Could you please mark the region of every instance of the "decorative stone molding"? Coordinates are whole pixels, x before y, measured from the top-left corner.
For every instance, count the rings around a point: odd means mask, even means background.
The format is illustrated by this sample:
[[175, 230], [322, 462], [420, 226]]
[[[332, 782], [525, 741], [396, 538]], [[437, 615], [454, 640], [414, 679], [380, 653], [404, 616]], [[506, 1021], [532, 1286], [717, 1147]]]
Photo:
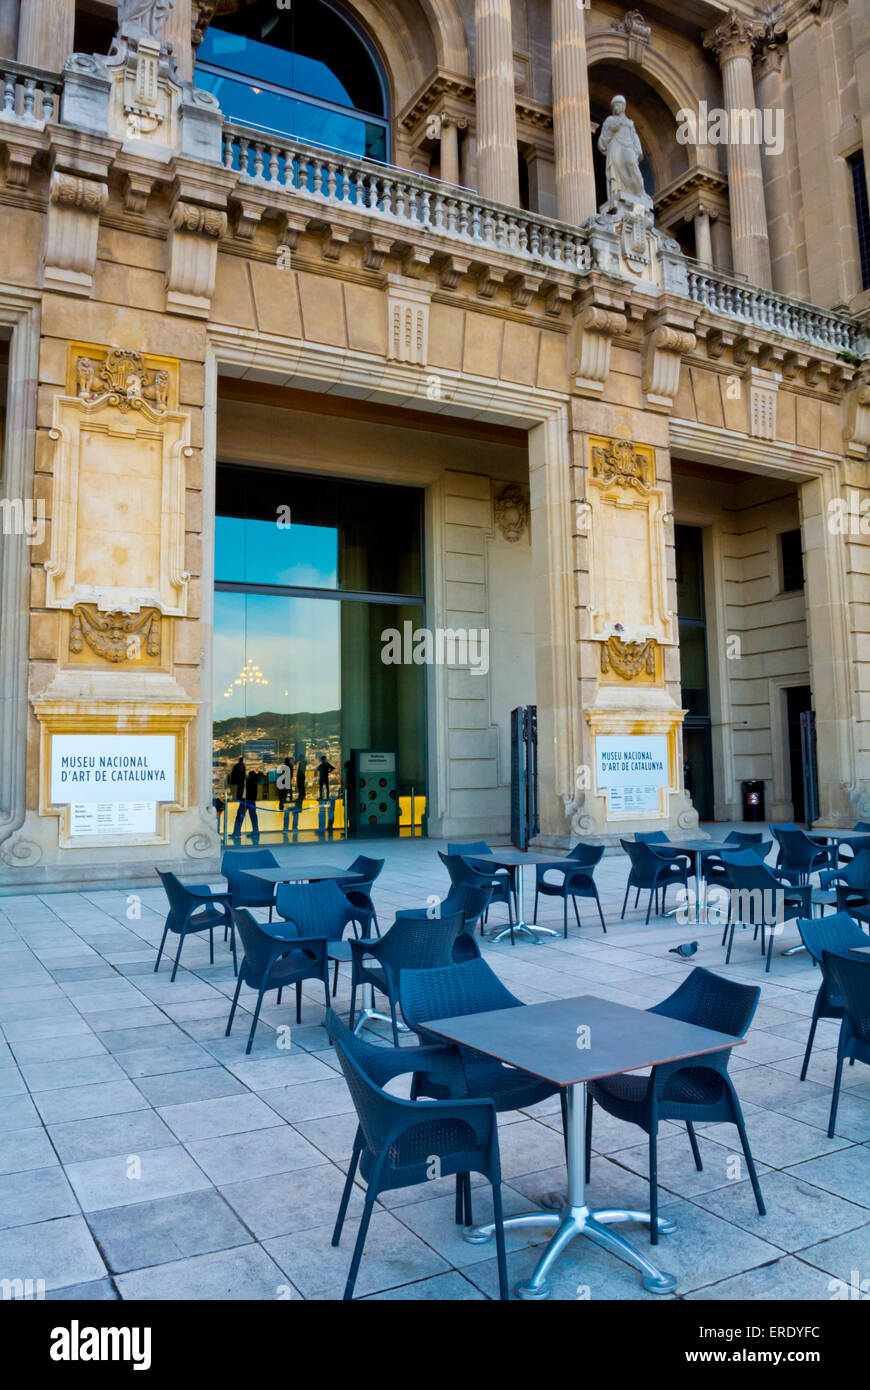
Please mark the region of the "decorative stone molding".
[[128, 351], [75, 343], [70, 346], [66, 393], [55, 396], [49, 438], [53, 442], [51, 520], [49, 555], [45, 562], [47, 607], [74, 610], [81, 604], [94, 605], [101, 614], [138, 614], [147, 607], [167, 615], [184, 616], [187, 610], [188, 575], [185, 569], [185, 459], [191, 455], [189, 414], [177, 411], [179, 362]]
[[773, 441], [777, 436], [777, 395], [781, 374], [752, 367], [749, 374], [750, 396], [750, 433], [753, 437]]
[[452, 291], [457, 289], [461, 281], [468, 272], [472, 263], [470, 258], [450, 255], [443, 260], [440, 269], [440, 283], [442, 288]]
[[387, 296], [388, 332], [387, 359], [417, 366], [426, 366], [428, 359], [428, 341], [430, 302], [430, 293], [413, 285], [390, 283]]
[[847, 455], [861, 459], [867, 459], [870, 443], [870, 385], [865, 378], [856, 382], [851, 390], [846, 393], [843, 400], [843, 436]]
[[192, 9], [192, 18], [191, 41], [194, 50], [199, 47], [204, 37], [207, 28], [214, 16], [217, 6], [218, 0], [193, 0]]
[[595, 304], [587, 304], [578, 314], [574, 321], [571, 340], [571, 363], [570, 374], [573, 379], [573, 388], [578, 394], [596, 396], [601, 394], [610, 369], [611, 346], [613, 338], [626, 332], [628, 321], [625, 314], [615, 309]]
[[213, 206], [204, 206], [177, 198], [171, 212], [166, 281], [166, 311], [204, 318], [208, 316], [216, 276], [218, 241], [227, 231], [227, 213]]
[[651, 638], [641, 642], [628, 642], [615, 635], [611, 635], [600, 645], [600, 669], [602, 676], [613, 674], [628, 682], [643, 676], [653, 678], [656, 674], [656, 659], [657, 643]]
[[389, 253], [392, 245], [392, 238], [387, 236], [370, 235], [367, 240], [364, 247], [362, 260], [365, 268], [377, 272], [381, 271], [385, 259]]
[[477, 292], [480, 297], [486, 299], [493, 299], [498, 289], [504, 282], [507, 276], [507, 271], [499, 267], [485, 265], [481, 268], [477, 281]]
[[703, 46], [711, 50], [721, 64], [734, 57], [741, 56], [751, 58], [754, 43], [765, 35], [765, 25], [761, 22], [749, 20], [732, 8], [725, 17], [703, 35]]
[[608, 486], [616, 481], [620, 486], [634, 489], [641, 493], [648, 493], [655, 485], [655, 466], [654, 457], [648, 449], [638, 450], [632, 440], [616, 439], [592, 447], [590, 455], [590, 471], [592, 479], [601, 486]]
[[646, 22], [640, 10], [635, 9], [627, 12], [621, 19], [612, 21], [611, 32], [623, 36], [626, 41], [626, 58], [632, 63], [642, 65], [646, 51], [650, 44], [652, 30], [650, 25]]
[[64, 293], [87, 296], [91, 293], [96, 259], [100, 215], [109, 199], [107, 183], [55, 169], [51, 177], [49, 188], [49, 202], [44, 233], [42, 283], [45, 288]]
[[494, 498], [493, 505], [495, 524], [505, 540], [512, 544], [519, 542], [523, 535], [529, 532], [530, 508], [528, 496], [523, 488], [514, 483], [502, 488]]
[[102, 614], [91, 604], [77, 604], [73, 610], [69, 639], [69, 653], [80, 656], [86, 646], [97, 655], [112, 663], [137, 662], [144, 656], [159, 659], [161, 651], [159, 611], [154, 608], [143, 609], [138, 615], [118, 611]]
[[647, 335], [644, 342], [642, 387], [646, 403], [652, 409], [670, 412], [678, 389], [682, 356], [695, 350], [696, 337], [693, 331], [684, 326], [662, 323], [656, 326]]

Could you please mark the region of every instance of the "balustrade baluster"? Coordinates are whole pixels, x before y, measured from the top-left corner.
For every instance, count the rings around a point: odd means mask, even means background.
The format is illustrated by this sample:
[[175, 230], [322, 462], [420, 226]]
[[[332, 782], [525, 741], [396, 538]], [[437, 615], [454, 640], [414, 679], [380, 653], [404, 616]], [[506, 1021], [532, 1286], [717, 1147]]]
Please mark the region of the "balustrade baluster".
[[23, 114], [25, 118], [33, 118], [34, 113], [36, 80], [33, 78], [26, 78], [23, 103]]

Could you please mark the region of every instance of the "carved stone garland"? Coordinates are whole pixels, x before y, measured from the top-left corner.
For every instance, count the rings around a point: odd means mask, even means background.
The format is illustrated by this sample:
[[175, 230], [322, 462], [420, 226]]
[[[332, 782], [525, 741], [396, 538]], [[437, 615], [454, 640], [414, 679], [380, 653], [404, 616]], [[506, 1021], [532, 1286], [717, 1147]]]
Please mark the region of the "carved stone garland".
[[156, 608], [146, 608], [137, 614], [119, 612], [101, 613], [93, 604], [77, 604], [73, 610], [69, 641], [69, 652], [79, 655], [86, 645], [99, 656], [113, 663], [138, 659], [143, 653], [152, 658], [160, 658], [160, 615]]

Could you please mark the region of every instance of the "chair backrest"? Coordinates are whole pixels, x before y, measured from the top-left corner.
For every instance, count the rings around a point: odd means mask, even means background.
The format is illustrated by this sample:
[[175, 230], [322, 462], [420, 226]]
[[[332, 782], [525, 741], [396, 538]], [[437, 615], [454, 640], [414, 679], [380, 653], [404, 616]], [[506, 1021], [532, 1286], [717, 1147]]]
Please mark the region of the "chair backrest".
[[847, 953], [853, 946], [870, 945], [870, 939], [855, 920], [846, 912], [841, 911], [824, 917], [812, 919], [798, 919], [797, 926], [803, 943], [814, 960], [820, 964], [824, 952]]
[[633, 873], [646, 880], [651, 880], [663, 867], [664, 862], [662, 856], [655, 853], [648, 842], [640, 840], [630, 841], [621, 839], [620, 844], [630, 859]]
[[598, 864], [604, 854], [605, 846], [585, 843], [580, 841], [568, 853], [567, 858], [586, 868], [591, 868]]
[[449, 856], [471, 856], [481, 854], [485, 855], [490, 853], [490, 847], [485, 841], [476, 841], [478, 842], [460, 843], [452, 842], [448, 844], [447, 852]]
[[278, 867], [278, 861], [269, 849], [231, 849], [224, 852], [221, 862], [221, 873], [227, 880], [229, 890], [233, 898], [240, 897], [249, 901], [254, 898], [265, 903], [271, 902], [275, 891], [272, 884], [252, 879], [242, 880], [243, 873], [247, 870], [271, 867]]
[[776, 831], [781, 850], [782, 860], [785, 867], [801, 869], [808, 869], [821, 852], [821, 847], [817, 844], [802, 830], [779, 827]]
[[668, 835], [662, 831], [654, 832], [635, 832], [635, 838], [636, 842], [645, 843], [670, 843]]
[[371, 858], [359, 854], [348, 868], [347, 873], [361, 874], [365, 876], [365, 880], [349, 886], [361, 889], [370, 887], [380, 874], [384, 866], [385, 860]]
[[393, 1049], [376, 1048], [355, 1036], [331, 1008], [326, 1015], [327, 1033], [334, 1048], [356, 1112], [360, 1128], [370, 1151], [378, 1153], [387, 1141], [392, 1123], [402, 1103], [382, 1089], [374, 1078], [377, 1074], [378, 1052], [392, 1058]]
[[327, 881], [304, 884], [279, 883], [276, 899], [276, 910], [279, 916], [294, 924], [299, 936], [315, 936], [324, 937], [328, 940], [340, 940], [347, 922], [356, 919], [356, 912], [336, 882]]
[[[466, 863], [463, 857], [459, 855], [445, 854], [439, 850], [439, 857], [446, 868], [450, 877], [451, 885], [465, 884], [472, 886], [479, 886], [484, 882], [490, 883], [489, 877], [481, 870]], [[496, 870], [494, 865], [491, 873], [495, 874]]]
[[854, 825], [853, 830], [856, 832], [870, 833], [870, 822], [863, 822], [859, 821]]
[[763, 840], [763, 832], [744, 832], [731, 830], [724, 839], [723, 844], [734, 844], [744, 846], [755, 844], [761, 844]]
[[[744, 1036], [750, 1025], [760, 997], [760, 987], [745, 985], [719, 976], [701, 967], [695, 967], [671, 995], [649, 1010], [650, 1012], [734, 1036]], [[698, 1057], [693, 1064], [703, 1066], [705, 1058]]]
[[397, 917], [393, 925], [382, 938], [378, 946], [378, 961], [389, 966], [396, 977], [403, 968], [426, 970], [451, 964], [454, 941], [465, 926], [465, 914], [455, 913], [432, 919], [424, 917]]
[[168, 898], [171, 916], [174, 920], [170, 924], [171, 929], [177, 929], [196, 900], [195, 896], [186, 889], [175, 874], [156, 869]]
[[259, 978], [263, 975], [276, 950], [276, 940], [265, 933], [260, 925], [247, 908], [232, 908], [232, 916], [243, 947], [245, 962], [251, 974]]
[[463, 915], [465, 929], [471, 930], [478, 922], [489, 904], [492, 893], [492, 884], [488, 880], [481, 884], [472, 885], [463, 883], [452, 885], [444, 899], [435, 906], [404, 909], [396, 911], [396, 918], [408, 918], [431, 921], [457, 914]]
[[839, 872], [840, 876], [844, 879], [849, 886], [857, 888], [870, 888], [870, 849], [864, 848], [858, 851], [848, 863]]
[[[402, 1014], [409, 1027], [416, 1032], [425, 1031], [425, 1023], [432, 1019], [462, 1016], [512, 1007], [522, 1007], [522, 1002], [510, 993], [482, 958], [430, 970], [402, 970], [399, 987]], [[474, 1050], [459, 1048], [465, 1056], [479, 1056]]]
[[845, 1014], [854, 1037], [866, 1045], [870, 1045], [870, 959], [844, 955], [825, 950], [821, 962], [824, 977], [830, 994], [834, 993], [843, 1000]]

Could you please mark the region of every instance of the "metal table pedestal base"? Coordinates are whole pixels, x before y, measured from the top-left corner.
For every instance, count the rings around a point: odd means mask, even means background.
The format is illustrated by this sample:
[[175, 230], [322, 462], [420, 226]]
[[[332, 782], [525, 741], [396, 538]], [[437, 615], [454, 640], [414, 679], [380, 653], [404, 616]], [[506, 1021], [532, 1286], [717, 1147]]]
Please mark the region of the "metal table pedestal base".
[[[497, 943], [511, 934], [528, 936], [537, 944], [541, 944], [538, 934], [553, 936], [558, 936], [559, 932], [551, 928], [527, 922], [521, 919], [512, 925], [508, 924], [495, 930], [486, 937], [487, 942]], [[524, 881], [525, 865], [518, 865], [517, 901], [519, 906], [519, 913], [522, 914], [524, 903]]]
[[[577, 1236], [584, 1236], [641, 1271], [643, 1286], [648, 1292], [665, 1295], [674, 1292], [677, 1286], [676, 1276], [659, 1269], [650, 1259], [611, 1227], [625, 1221], [650, 1224], [650, 1212], [621, 1209], [589, 1209], [585, 1200], [585, 1162], [583, 1137], [585, 1129], [585, 1082], [567, 1086], [568, 1196], [559, 1212], [539, 1211], [505, 1219], [505, 1230], [541, 1227], [555, 1231], [529, 1280], [517, 1285], [514, 1292], [522, 1300], [537, 1300], [549, 1297], [547, 1277], [554, 1263]], [[464, 1240], [472, 1244], [484, 1244], [492, 1238], [496, 1226], [492, 1223], [463, 1231]], [[658, 1233], [669, 1234], [677, 1228], [669, 1218], [657, 1218]], [[547, 1199], [555, 1203], [559, 1199], [554, 1196]]]

